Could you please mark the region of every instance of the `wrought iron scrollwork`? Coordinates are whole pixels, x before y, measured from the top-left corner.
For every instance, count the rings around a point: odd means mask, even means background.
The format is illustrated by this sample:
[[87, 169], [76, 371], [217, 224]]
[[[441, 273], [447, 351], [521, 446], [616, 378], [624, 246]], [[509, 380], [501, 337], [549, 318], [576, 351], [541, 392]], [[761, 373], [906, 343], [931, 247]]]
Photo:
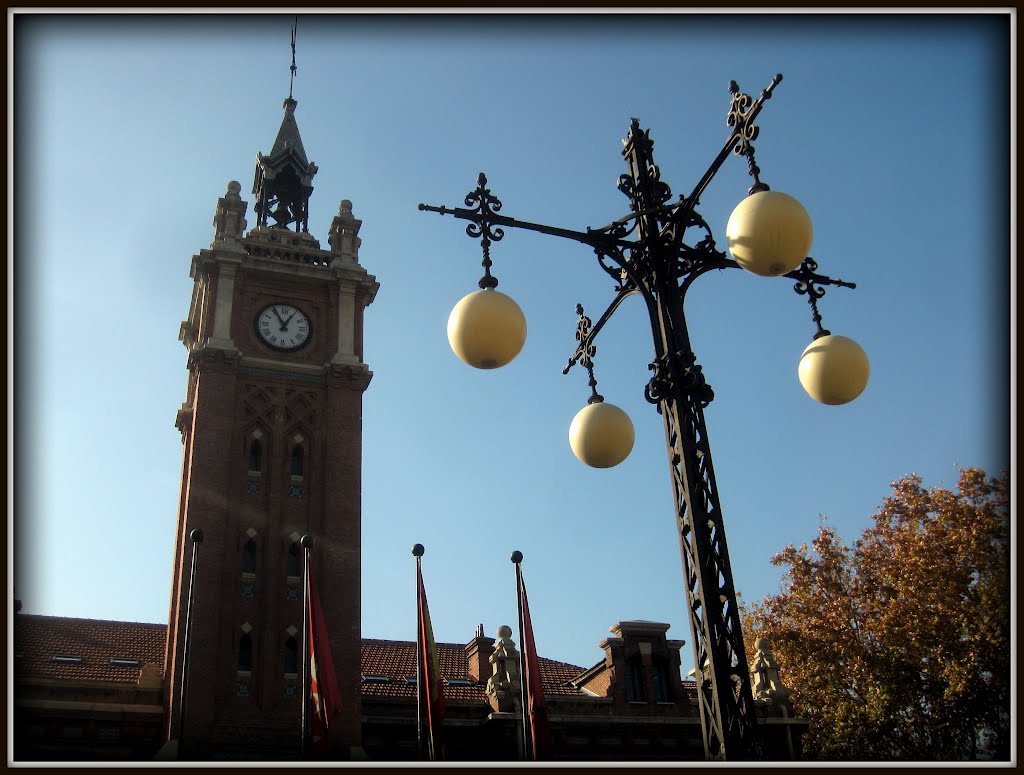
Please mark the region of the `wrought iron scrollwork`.
[[628, 174], [623, 174], [619, 176], [616, 188], [628, 198], [632, 198], [635, 186], [635, 182], [632, 176]]
[[490, 257], [490, 244], [501, 240], [504, 236], [504, 230], [499, 227], [492, 228], [493, 216], [501, 210], [502, 204], [500, 200], [491, 194], [490, 189], [486, 187], [487, 181], [486, 175], [482, 172], [478, 174], [477, 188], [466, 195], [463, 202], [478, 214], [479, 219], [469, 223], [466, 228], [466, 232], [471, 238], [480, 238], [483, 257], [484, 276], [477, 282], [480, 288], [495, 288], [498, 284], [497, 279], [491, 275], [490, 270], [493, 263]]
[[604, 398], [597, 391], [597, 382], [594, 373], [594, 365], [593, 358], [596, 353], [596, 347], [593, 343], [594, 330], [592, 320], [584, 314], [584, 309], [581, 304], [577, 304], [575, 310], [579, 318], [575, 335], [578, 345], [563, 370], [563, 374], [567, 374], [571, 367], [577, 363], [584, 367], [588, 373], [588, 384], [591, 389], [591, 395], [588, 399], [588, 404], [603, 402]]
[[759, 129], [753, 121], [762, 103], [771, 97], [771, 92], [782, 79], [781, 74], [777, 74], [768, 87], [762, 91], [760, 100], [755, 104], [749, 96], [740, 92], [738, 84], [734, 81], [730, 82], [729, 89], [733, 96], [727, 118], [727, 125], [736, 129], [736, 142], [733, 149], [736, 154], [746, 156], [748, 164], [748, 172], [754, 179], [754, 184], [749, 190], [749, 194], [769, 190], [768, 185], [759, 180], [760, 169], [756, 163], [753, 142], [758, 137]]
[[653, 164], [648, 168], [651, 179], [652, 189], [652, 194], [655, 202], [659, 204], [663, 204], [672, 198], [672, 192], [670, 186], [665, 182], [661, 180], [661, 172], [658, 166]]
[[817, 329], [814, 339], [830, 335], [830, 331], [822, 327], [822, 319], [817, 303], [826, 293], [825, 285], [834, 285], [840, 287], [857, 288], [855, 283], [827, 277], [816, 273], [819, 264], [812, 258], [807, 256], [798, 269], [785, 276], [796, 279], [794, 287], [795, 292], [801, 295], [807, 295], [812, 311], [812, 320], [815, 324]]
[[652, 404], [659, 404], [671, 396], [674, 388], [675, 374], [678, 374], [679, 387], [683, 390], [689, 399], [698, 403], [702, 408], [706, 408], [714, 399], [714, 391], [707, 383], [702, 371], [702, 367], [696, 364], [696, 358], [693, 353], [675, 352], [654, 360], [648, 367], [653, 373], [644, 391], [645, 399]]
[[750, 96], [741, 92], [736, 81], [730, 81], [729, 92], [733, 95], [727, 116], [727, 126], [736, 128], [739, 134], [735, 149], [736, 154], [743, 154], [743, 149], [757, 138], [760, 129], [750, 121], [750, 112], [754, 103]]

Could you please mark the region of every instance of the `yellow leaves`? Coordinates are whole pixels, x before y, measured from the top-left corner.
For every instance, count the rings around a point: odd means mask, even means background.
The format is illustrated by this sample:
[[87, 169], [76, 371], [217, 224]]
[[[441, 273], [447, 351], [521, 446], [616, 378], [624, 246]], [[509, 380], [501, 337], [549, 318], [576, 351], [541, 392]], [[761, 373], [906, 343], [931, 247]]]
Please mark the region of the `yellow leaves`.
[[959, 493], [941, 488], [926, 489], [918, 475], [896, 481], [869, 529], [849, 548], [832, 528], [822, 525], [810, 545], [788, 546], [773, 558], [773, 564], [786, 567], [783, 592], [751, 607], [748, 624], [773, 643], [783, 681], [791, 688], [798, 711], [813, 719], [805, 747], [812, 756], [831, 758], [956, 758], [972, 754], [977, 728], [1001, 729], [1008, 717], [1009, 653], [1009, 535], [1008, 476], [991, 481], [978, 469], [961, 470]]

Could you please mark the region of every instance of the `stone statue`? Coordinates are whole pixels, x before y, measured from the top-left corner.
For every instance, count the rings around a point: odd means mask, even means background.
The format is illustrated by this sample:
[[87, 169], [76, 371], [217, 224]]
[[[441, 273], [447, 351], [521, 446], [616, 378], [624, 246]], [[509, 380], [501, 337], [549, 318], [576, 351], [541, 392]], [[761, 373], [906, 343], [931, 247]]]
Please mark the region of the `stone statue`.
[[751, 672], [753, 681], [752, 690], [754, 701], [771, 702], [777, 704], [784, 703], [791, 693], [783, 685], [779, 677], [778, 664], [773, 654], [769, 643], [766, 639], [760, 638], [755, 641], [756, 652], [751, 667]]
[[494, 646], [494, 650], [489, 658], [493, 671], [492, 676], [488, 678], [486, 689], [487, 695], [497, 701], [499, 705], [504, 706], [511, 703], [517, 697], [520, 690], [519, 667], [519, 655], [511, 638], [512, 630], [508, 625], [501, 625], [497, 631], [497, 641]]

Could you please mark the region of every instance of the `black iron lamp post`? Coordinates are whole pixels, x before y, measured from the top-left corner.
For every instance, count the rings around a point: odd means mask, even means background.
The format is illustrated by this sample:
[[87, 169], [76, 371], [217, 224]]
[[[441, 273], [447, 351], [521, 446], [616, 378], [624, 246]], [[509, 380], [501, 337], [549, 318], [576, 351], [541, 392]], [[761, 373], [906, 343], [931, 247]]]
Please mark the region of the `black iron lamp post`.
[[[653, 161], [653, 141], [633, 118], [623, 151], [628, 171], [618, 179], [618, 189], [630, 199], [630, 213], [606, 226], [581, 232], [522, 221], [499, 214], [501, 202], [492, 195], [482, 172], [463, 209], [420, 204], [418, 208], [470, 221], [466, 233], [482, 242], [484, 274], [480, 289], [461, 300], [449, 318], [448, 333], [453, 350], [464, 361], [478, 368], [495, 368], [513, 360], [525, 343], [526, 325], [519, 305], [495, 289], [497, 281], [491, 274], [490, 244], [503, 239], [505, 228], [521, 228], [574, 240], [593, 248], [600, 266], [615, 282], [615, 297], [595, 324], [578, 307], [577, 346], [563, 373], [579, 362], [588, 372], [591, 397], [570, 428], [570, 446], [583, 462], [596, 467], [614, 466], [627, 456], [634, 442], [630, 418], [598, 395], [593, 362], [595, 337], [625, 298], [639, 293], [649, 314], [654, 343], [653, 374], [645, 389], [645, 399], [656, 405], [664, 423], [694, 651], [703, 738], [706, 758], [737, 760], [757, 758], [756, 720], [729, 556], [703, 411], [714, 398], [691, 347], [683, 312], [684, 295], [696, 278], [711, 270], [740, 267], [759, 275], [791, 278], [797, 292], [808, 296], [817, 332], [800, 359], [800, 382], [814, 399], [830, 405], [852, 401], [866, 386], [870, 368], [864, 351], [852, 340], [823, 329], [817, 303], [829, 285], [853, 288], [854, 284], [817, 274], [817, 263], [807, 256], [814, 232], [805, 209], [791, 196], [771, 190], [761, 181], [752, 143], [759, 132], [753, 121], [782, 78], [778, 74], [755, 102], [732, 82], [728, 140], [690, 194], [671, 202], [672, 194]], [[726, 233], [731, 259], [718, 249], [708, 225], [695, 209], [705, 188], [731, 153], [745, 156], [754, 184], [728, 221]], [[684, 239], [690, 229], [698, 231], [699, 241]]]

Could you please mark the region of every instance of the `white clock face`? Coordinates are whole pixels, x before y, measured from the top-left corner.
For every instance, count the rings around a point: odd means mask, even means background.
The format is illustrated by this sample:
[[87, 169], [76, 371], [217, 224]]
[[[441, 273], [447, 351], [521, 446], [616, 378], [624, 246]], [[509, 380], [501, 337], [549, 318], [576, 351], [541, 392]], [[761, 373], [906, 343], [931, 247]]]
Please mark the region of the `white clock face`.
[[308, 317], [293, 305], [285, 303], [276, 303], [267, 306], [261, 310], [255, 321], [256, 333], [269, 346], [279, 350], [296, 350], [308, 343], [311, 332], [311, 326]]

